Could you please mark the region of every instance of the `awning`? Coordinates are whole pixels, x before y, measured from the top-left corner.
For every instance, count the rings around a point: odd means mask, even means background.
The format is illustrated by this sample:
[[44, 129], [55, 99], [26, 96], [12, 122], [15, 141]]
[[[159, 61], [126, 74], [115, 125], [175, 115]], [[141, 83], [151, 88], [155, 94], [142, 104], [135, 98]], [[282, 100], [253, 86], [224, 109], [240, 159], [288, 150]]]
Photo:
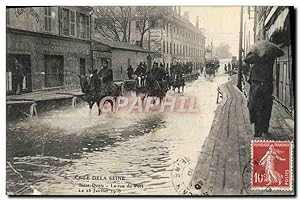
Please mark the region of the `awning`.
[[270, 27], [267, 31], [266, 29], [266, 34], [267, 38], [271, 38], [270, 37], [273, 33], [276, 30], [282, 28], [280, 29], [284, 29], [286, 19], [289, 13], [289, 8], [285, 8], [285, 9], [281, 11], [281, 12], [274, 22]]

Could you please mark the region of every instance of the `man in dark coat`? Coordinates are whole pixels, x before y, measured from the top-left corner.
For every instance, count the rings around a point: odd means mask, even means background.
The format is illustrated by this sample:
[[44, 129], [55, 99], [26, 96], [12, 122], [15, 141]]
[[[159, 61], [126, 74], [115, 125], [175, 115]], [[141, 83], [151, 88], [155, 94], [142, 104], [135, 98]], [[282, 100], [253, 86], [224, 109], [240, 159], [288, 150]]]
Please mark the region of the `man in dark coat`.
[[268, 58], [270, 59], [262, 60], [252, 65], [250, 72], [250, 77], [249, 81], [250, 85], [249, 95], [248, 106], [250, 117], [250, 123], [254, 123], [255, 131], [254, 137], [261, 137], [263, 133], [266, 134], [268, 133], [269, 123], [271, 116], [273, 100], [272, 96], [273, 86], [272, 82], [273, 78], [273, 66], [275, 58]]
[[134, 72], [131, 64], [127, 69], [127, 73], [128, 77], [130, 80], [134, 78], [132, 76]]
[[154, 79], [161, 82], [161, 81], [165, 80], [166, 72], [164, 69], [163, 63], [162, 65], [161, 63], [159, 68], [158, 65], [159, 64], [155, 64], [155, 65], [152, 70], [152, 74], [154, 77]]
[[13, 88], [13, 93], [16, 94], [20, 94], [22, 93], [23, 85], [23, 81], [26, 74], [25, 69], [22, 64], [21, 65], [15, 57], [14, 62], [14, 66], [13, 77], [14, 81]]
[[142, 63], [140, 63], [136, 69], [134, 73], [135, 74], [138, 76], [142, 76], [145, 75], [146, 71], [146, 69], [144, 68]]
[[155, 80], [158, 81], [159, 84], [163, 92], [164, 91], [167, 89], [166, 76], [166, 72], [164, 68], [164, 65], [162, 64], [161, 63], [159, 68], [158, 65], [158, 63], [155, 63], [154, 66], [151, 71], [152, 71], [152, 74]]
[[228, 66], [228, 74], [231, 75], [232, 73], [232, 67], [229, 61]]
[[105, 95], [109, 95], [115, 93], [116, 91], [116, 87], [113, 82], [113, 73], [112, 69], [108, 66], [108, 62], [106, 61], [104, 61], [103, 66], [104, 67], [100, 70], [99, 75], [102, 80], [101, 92], [105, 94]]
[[145, 86], [145, 79], [146, 69], [141, 61], [140, 63], [136, 69], [134, 73], [135, 74], [139, 77], [141, 78], [141, 85], [144, 86]]

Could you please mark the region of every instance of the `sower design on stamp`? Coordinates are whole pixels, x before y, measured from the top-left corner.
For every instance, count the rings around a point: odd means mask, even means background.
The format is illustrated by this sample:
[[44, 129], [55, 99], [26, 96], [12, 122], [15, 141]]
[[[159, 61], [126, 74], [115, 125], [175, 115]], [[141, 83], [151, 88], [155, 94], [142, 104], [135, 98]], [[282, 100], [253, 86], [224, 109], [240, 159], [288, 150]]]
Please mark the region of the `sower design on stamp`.
[[292, 161], [292, 142], [288, 141], [252, 141], [252, 147], [251, 145], [252, 152], [251, 159], [252, 165], [251, 182], [251, 186], [252, 190], [292, 190]]

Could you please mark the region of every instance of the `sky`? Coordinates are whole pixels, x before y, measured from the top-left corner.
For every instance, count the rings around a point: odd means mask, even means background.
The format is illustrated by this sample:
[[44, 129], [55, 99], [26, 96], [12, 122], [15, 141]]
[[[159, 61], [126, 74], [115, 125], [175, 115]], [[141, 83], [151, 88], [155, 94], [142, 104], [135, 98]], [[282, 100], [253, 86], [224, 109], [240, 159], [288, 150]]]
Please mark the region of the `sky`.
[[206, 32], [205, 34], [207, 38], [206, 39], [206, 44], [210, 44], [213, 39], [213, 46], [215, 47], [222, 43], [229, 44], [231, 53], [236, 56], [238, 55], [239, 42], [240, 16], [240, 7], [229, 7], [225, 6], [221, 7], [200, 7], [194, 6], [192, 7], [181, 7], [181, 15], [185, 11], [189, 11], [189, 20], [195, 24], [196, 20], [196, 16], [199, 16], [200, 24], [200, 28], [205, 28]]

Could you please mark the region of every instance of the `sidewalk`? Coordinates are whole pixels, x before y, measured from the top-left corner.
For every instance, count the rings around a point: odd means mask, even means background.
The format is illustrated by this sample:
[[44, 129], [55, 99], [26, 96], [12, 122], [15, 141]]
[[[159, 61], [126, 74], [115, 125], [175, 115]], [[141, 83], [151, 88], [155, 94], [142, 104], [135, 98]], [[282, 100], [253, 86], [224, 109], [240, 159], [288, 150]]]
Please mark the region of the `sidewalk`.
[[[213, 195], [228, 195], [255, 194], [249, 190], [250, 180], [250, 174], [243, 174], [244, 169], [250, 169], [248, 164], [251, 158], [251, 140], [254, 140], [253, 134], [254, 132], [253, 125], [250, 124], [249, 115], [247, 107], [247, 101], [242, 92], [240, 92], [236, 86], [238, 76], [234, 75], [231, 80], [219, 87], [223, 95], [223, 99], [217, 108], [210, 132], [203, 145], [193, 177], [192, 182], [192, 186], [201, 180], [205, 181], [203, 187], [213, 186]], [[294, 140], [294, 128], [290, 128], [286, 122], [289, 122], [291, 118], [281, 106], [274, 102], [270, 124], [269, 135], [258, 138], [254, 138], [260, 140]], [[278, 194], [293, 194], [290, 192], [278, 192]], [[274, 195], [275, 192], [270, 193]]]

